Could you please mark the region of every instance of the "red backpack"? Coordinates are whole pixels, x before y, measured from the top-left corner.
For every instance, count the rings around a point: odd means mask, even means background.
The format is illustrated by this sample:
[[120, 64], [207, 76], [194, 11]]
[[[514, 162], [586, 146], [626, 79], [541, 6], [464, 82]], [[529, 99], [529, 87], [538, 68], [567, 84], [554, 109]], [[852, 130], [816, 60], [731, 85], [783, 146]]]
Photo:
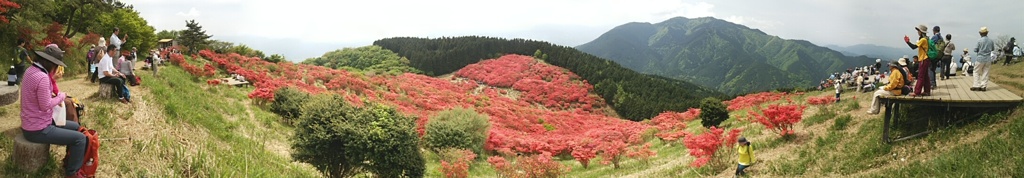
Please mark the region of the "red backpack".
[[[79, 174], [83, 175], [86, 177], [95, 177], [96, 172], [99, 164], [98, 151], [100, 145], [98, 133], [92, 129], [88, 129], [84, 127], [80, 127], [78, 131], [83, 133], [87, 139], [87, 146], [82, 166], [79, 171]], [[66, 157], [64, 161], [66, 165], [67, 163]]]

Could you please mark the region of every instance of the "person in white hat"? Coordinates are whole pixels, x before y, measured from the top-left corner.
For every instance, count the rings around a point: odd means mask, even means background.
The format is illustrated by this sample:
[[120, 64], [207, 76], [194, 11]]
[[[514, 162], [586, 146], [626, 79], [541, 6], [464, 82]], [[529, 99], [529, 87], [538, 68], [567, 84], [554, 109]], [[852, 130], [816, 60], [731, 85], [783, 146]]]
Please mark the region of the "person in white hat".
[[874, 93], [874, 97], [872, 97], [872, 103], [871, 108], [866, 112], [869, 114], [878, 114], [880, 110], [881, 105], [878, 99], [881, 96], [887, 96], [902, 95], [904, 86], [907, 81], [903, 75], [904, 71], [901, 71], [900, 65], [897, 61], [889, 64], [890, 68], [890, 76], [887, 77], [889, 81], [886, 85], [882, 87]]
[[963, 71], [964, 76], [971, 76], [973, 72], [973, 64], [971, 60], [971, 55], [969, 55], [969, 49], [965, 48], [962, 55], [961, 56], [961, 64], [962, 62], [961, 68], [962, 66], [961, 71]]
[[977, 45], [975, 49], [974, 66], [976, 72], [974, 75], [974, 82], [971, 91], [987, 91], [988, 75], [992, 62], [996, 58], [992, 56], [995, 49], [994, 43], [988, 36], [989, 31], [987, 27], [981, 27], [979, 33], [981, 37], [978, 41]]

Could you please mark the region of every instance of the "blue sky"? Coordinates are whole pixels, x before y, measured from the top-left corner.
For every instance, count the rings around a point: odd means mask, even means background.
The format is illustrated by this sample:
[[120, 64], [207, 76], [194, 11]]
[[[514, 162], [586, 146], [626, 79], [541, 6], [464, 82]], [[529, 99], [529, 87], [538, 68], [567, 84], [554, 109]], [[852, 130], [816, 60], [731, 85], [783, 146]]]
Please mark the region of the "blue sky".
[[872, 44], [903, 48], [902, 35], [913, 35], [912, 27], [921, 24], [943, 26], [943, 33], [951, 33], [960, 46], [976, 41], [978, 27], [989, 26], [993, 36], [1007, 35], [1016, 36], [1024, 35], [1024, 8], [1018, 8], [1021, 3], [1013, 0], [971, 1], [943, 1], [907, 0], [903, 1], [871, 0], [849, 1], [801, 0], [757, 1], [741, 0], [521, 0], [515, 1], [447, 0], [420, 1], [412, 0], [334, 1], [312, 0], [125, 0], [135, 7], [148, 22], [158, 30], [184, 29], [185, 21], [193, 18], [215, 39], [244, 44], [271, 54], [282, 54], [293, 61], [300, 61], [336, 49], [369, 45], [375, 40], [390, 37], [430, 37], [479, 35], [540, 40], [573, 47], [588, 42], [613, 27], [630, 22], [658, 22], [679, 16], [692, 18], [710, 16], [759, 29], [767, 33], [789, 39], [804, 39], [820, 45], [839, 45]]

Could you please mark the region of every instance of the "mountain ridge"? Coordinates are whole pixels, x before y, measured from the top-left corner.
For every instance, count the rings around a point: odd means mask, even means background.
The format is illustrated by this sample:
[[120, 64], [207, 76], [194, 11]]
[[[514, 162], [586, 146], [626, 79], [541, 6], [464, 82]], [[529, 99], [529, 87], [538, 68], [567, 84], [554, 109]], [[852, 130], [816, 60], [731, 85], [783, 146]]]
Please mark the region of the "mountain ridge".
[[838, 71], [857, 66], [867, 65], [875, 61], [864, 57], [848, 57], [839, 52], [817, 45], [805, 40], [788, 40], [737, 24], [723, 20], [710, 17], [692, 19], [681, 17], [677, 17], [658, 23], [629, 23], [615, 27], [591, 42], [575, 47], [580, 50], [596, 56], [614, 61], [625, 67], [647, 74], [653, 74], [688, 81], [732, 95], [753, 92], [789, 88], [811, 87], [832, 71]]

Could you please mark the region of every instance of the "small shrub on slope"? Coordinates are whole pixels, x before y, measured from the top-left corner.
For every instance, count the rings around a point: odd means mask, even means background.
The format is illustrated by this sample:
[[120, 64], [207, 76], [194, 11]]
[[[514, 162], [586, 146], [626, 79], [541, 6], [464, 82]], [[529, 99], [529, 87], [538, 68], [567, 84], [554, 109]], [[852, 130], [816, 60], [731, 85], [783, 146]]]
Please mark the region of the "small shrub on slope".
[[483, 152], [483, 147], [488, 135], [490, 126], [489, 117], [486, 115], [478, 113], [472, 109], [458, 108], [452, 109], [440, 112], [428, 121], [426, 125], [426, 132], [423, 137], [426, 147], [436, 152], [442, 149], [448, 148], [467, 149], [479, 154]]
[[364, 169], [381, 177], [423, 177], [425, 169], [425, 161], [419, 151], [418, 144], [418, 138], [414, 130], [414, 118], [399, 115], [395, 109], [375, 104], [369, 104], [359, 109], [348, 104], [343, 97], [334, 95], [316, 97], [302, 107], [301, 115], [296, 126], [292, 147], [296, 151], [291, 154], [295, 160], [309, 163], [331, 177], [348, 177], [358, 174]]

